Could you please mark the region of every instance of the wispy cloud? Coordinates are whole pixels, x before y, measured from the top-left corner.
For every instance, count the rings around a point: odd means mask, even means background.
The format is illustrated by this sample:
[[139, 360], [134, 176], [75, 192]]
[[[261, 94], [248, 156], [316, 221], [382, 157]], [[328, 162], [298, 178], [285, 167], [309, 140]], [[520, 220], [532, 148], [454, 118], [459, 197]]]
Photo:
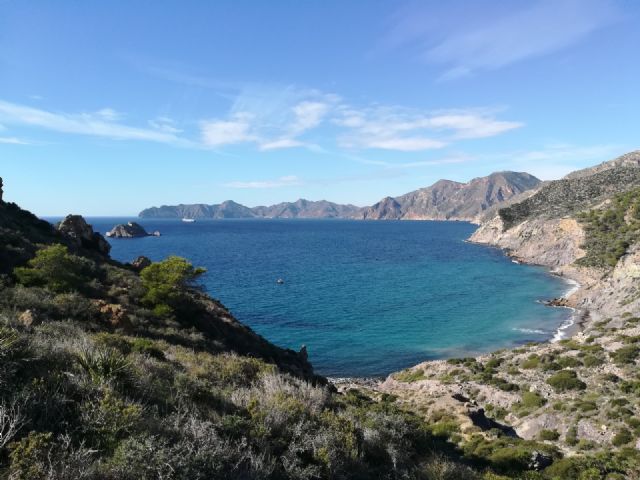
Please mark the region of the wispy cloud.
[[187, 141], [178, 137], [174, 133], [153, 129], [139, 128], [120, 123], [116, 121], [119, 116], [114, 110], [107, 108], [97, 112], [76, 114], [64, 113], [58, 113], [4, 101], [0, 101], [0, 121], [7, 125], [25, 125], [57, 132], [104, 137], [121, 140], [140, 140], [176, 144], [187, 144]]
[[431, 112], [417, 111], [408, 109], [377, 106], [365, 109], [343, 108], [335, 123], [350, 130], [341, 137], [341, 145], [348, 147], [357, 147], [404, 151], [418, 151], [442, 148], [457, 140], [488, 137], [497, 135], [524, 126], [521, 122], [497, 120], [492, 110], [456, 110]]
[[284, 176], [274, 180], [248, 181], [236, 181], [227, 183], [223, 185], [224, 187], [240, 189], [262, 189], [286, 187], [300, 185], [303, 183], [300, 178], [294, 175]]
[[446, 69], [441, 78], [445, 80], [466, 76], [477, 71], [495, 69], [529, 58], [549, 54], [578, 43], [592, 33], [617, 21], [620, 15], [613, 0], [540, 0], [527, 3], [508, 2], [499, 4], [499, 8], [486, 2], [463, 3], [451, 1], [441, 5], [429, 4], [418, 4], [399, 12], [383, 43], [389, 49], [406, 48], [418, 57], [432, 63], [443, 65]]
[[0, 137], [0, 144], [22, 145], [27, 145], [30, 143], [28, 142], [15, 137]]
[[88, 113], [58, 112], [0, 100], [0, 123], [10, 126], [21, 125], [62, 133], [93, 136], [123, 140], [133, 140], [157, 142], [183, 147], [217, 150], [234, 145], [248, 145], [263, 151], [302, 148], [318, 152], [335, 145], [348, 149], [372, 149], [402, 152], [412, 152], [440, 149], [462, 140], [495, 136], [523, 126], [521, 122], [498, 119], [499, 109], [466, 109], [431, 111], [375, 104], [356, 107], [337, 95], [316, 90], [292, 87], [259, 87], [254, 85], [243, 90], [234, 97], [226, 113], [207, 119], [195, 119], [187, 123], [197, 128], [185, 131], [167, 116], [155, 117], [139, 126], [129, 124], [127, 114], [108, 107]]

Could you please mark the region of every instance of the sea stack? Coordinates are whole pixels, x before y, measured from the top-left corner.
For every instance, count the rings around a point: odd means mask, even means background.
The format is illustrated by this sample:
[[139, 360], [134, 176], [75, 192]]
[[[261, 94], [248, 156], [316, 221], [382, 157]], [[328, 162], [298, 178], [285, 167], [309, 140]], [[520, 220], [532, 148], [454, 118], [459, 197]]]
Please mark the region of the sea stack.
[[141, 225], [135, 222], [129, 222], [126, 224], [120, 224], [113, 227], [112, 230], [106, 233], [106, 236], [112, 238], [134, 238], [150, 236], [160, 236], [160, 232], [156, 231], [152, 233], [148, 233]]

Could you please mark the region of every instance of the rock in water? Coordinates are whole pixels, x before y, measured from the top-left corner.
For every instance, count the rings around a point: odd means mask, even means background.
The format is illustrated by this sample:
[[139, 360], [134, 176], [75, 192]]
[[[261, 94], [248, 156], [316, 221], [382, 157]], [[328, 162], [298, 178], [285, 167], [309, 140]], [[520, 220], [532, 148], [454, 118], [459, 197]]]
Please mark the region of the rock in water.
[[142, 226], [137, 223], [133, 222], [129, 222], [126, 224], [120, 224], [113, 227], [112, 230], [106, 233], [106, 236], [112, 238], [132, 238], [143, 237], [152, 235], [154, 236], [158, 236], [161, 234], [158, 232], [154, 232], [153, 234], [149, 234]]
[[82, 216], [78, 215], [69, 215], [56, 226], [58, 231], [69, 238], [80, 247], [96, 250], [107, 256], [111, 247], [104, 237], [98, 233], [93, 231], [92, 226], [88, 224]]

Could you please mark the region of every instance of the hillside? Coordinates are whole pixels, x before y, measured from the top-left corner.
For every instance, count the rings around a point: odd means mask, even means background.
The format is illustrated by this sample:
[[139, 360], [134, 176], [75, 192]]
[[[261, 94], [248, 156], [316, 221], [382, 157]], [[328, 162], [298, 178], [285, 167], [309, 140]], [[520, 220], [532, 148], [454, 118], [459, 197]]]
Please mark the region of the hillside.
[[509, 172], [498, 172], [485, 177], [476, 178], [467, 183], [460, 183], [447, 180], [440, 180], [431, 186], [393, 198], [388, 197], [370, 207], [363, 209], [361, 216], [365, 219], [453, 220], [477, 221], [483, 212], [537, 186], [541, 181], [527, 173]]
[[434, 220], [457, 220], [478, 221], [484, 212], [536, 187], [540, 183], [538, 179], [526, 173], [510, 172], [497, 172], [486, 177], [476, 178], [465, 184], [442, 179], [433, 185], [395, 198], [387, 197], [372, 206], [362, 208], [352, 205], [343, 205], [324, 200], [312, 201], [301, 199], [294, 202], [285, 202], [270, 206], [247, 207], [232, 201], [211, 205], [199, 204], [153, 207], [140, 211], [139, 216], [145, 218], [209, 218], [213, 219], [230, 218], [349, 218], [373, 220], [385, 219]]
[[496, 216], [483, 222], [471, 237], [472, 241], [500, 247], [518, 261], [547, 266], [559, 275], [579, 283], [565, 298], [555, 299], [551, 304], [574, 309], [573, 322], [557, 333], [574, 335], [553, 343], [531, 344], [475, 358], [462, 358], [424, 363], [391, 376], [373, 389], [377, 392], [396, 395], [400, 404], [409, 405], [430, 419], [440, 411], [449, 412], [451, 436], [467, 449], [477, 441], [473, 428], [479, 413], [484, 413], [502, 432], [528, 441], [537, 440], [556, 447], [567, 456], [549, 468], [563, 471], [557, 478], [639, 478], [640, 416], [638, 369], [640, 361], [640, 176], [639, 152], [633, 152], [599, 166], [571, 174], [560, 180], [548, 182], [527, 198], [499, 210]]
[[153, 264], [144, 256], [124, 265], [109, 258], [109, 244], [80, 217], [70, 215], [55, 227], [12, 204], [0, 200], [0, 423], [0, 477], [18, 480], [73, 480], [208, 479], [213, 478], [256, 479], [405, 478], [410, 479], [481, 478], [481, 471], [492, 465], [490, 460], [466, 455], [446, 442], [446, 438], [414, 413], [395, 404], [393, 396], [369, 396], [355, 389], [339, 394], [312, 370], [304, 349], [296, 352], [275, 346], [236, 320], [222, 305], [199, 290], [196, 279], [206, 273], [177, 256]]
[[[500, 352], [482, 358], [429, 362], [395, 374], [377, 387], [370, 382], [338, 382], [339, 392], [314, 373], [303, 348], [299, 353], [275, 346], [236, 320], [222, 305], [202, 292], [196, 284], [203, 271], [177, 256], [153, 264], [144, 256], [124, 265], [109, 258], [109, 244], [78, 216], [69, 216], [55, 227], [12, 204], [0, 201], [0, 446], [0, 475], [12, 479], [197, 479], [220, 478], [257, 479], [371, 479], [458, 480], [629, 478], [640, 472], [637, 451], [627, 449], [640, 433], [635, 369], [640, 331], [634, 303], [614, 320], [596, 323], [575, 340]], [[623, 258], [615, 268], [620, 273], [629, 271], [640, 252]], [[616, 209], [637, 204], [621, 198]]]

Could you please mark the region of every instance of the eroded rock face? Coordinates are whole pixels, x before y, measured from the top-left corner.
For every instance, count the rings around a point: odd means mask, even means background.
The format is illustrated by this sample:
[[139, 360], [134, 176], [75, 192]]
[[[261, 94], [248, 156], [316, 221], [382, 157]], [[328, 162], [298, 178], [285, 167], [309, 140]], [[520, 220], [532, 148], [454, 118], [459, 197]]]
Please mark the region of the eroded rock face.
[[81, 215], [67, 215], [56, 227], [58, 231], [65, 235], [80, 247], [96, 250], [104, 255], [108, 255], [111, 247], [104, 237], [98, 233], [93, 231], [93, 229]]

